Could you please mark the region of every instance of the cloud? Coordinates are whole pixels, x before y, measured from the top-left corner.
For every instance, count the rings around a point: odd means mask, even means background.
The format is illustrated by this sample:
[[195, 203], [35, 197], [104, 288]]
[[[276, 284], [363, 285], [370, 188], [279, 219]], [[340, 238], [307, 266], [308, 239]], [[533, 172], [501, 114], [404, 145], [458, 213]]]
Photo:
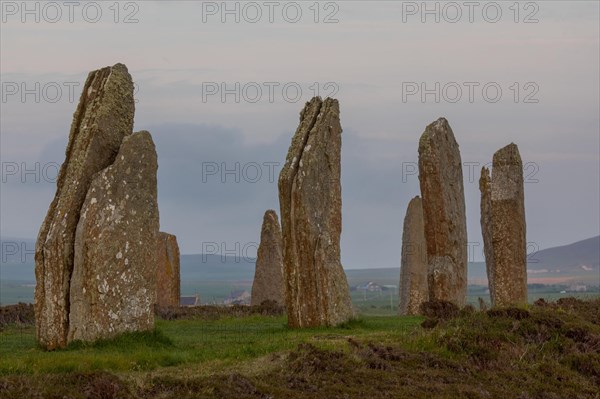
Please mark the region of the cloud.
[[[273, 208], [279, 212], [277, 178], [293, 134], [285, 133], [269, 144], [256, 145], [245, 141], [243, 132], [217, 126], [170, 124], [148, 127], [155, 139], [159, 155], [159, 198], [162, 228], [179, 236], [184, 252], [201, 252], [203, 243], [225, 243], [226, 248], [233, 248], [237, 242], [243, 244], [258, 241], [262, 216], [266, 209]], [[348, 129], [343, 135], [342, 170], [343, 214], [343, 259], [347, 267], [375, 266], [395, 266], [399, 253], [404, 206], [410, 198], [418, 193], [418, 182], [408, 180], [403, 184], [401, 174], [402, 158], [392, 156], [393, 147], [398, 147], [397, 140], [366, 140]], [[262, 167], [262, 178], [256, 182], [255, 166], [244, 175], [244, 165], [263, 165], [274, 164], [274, 175], [269, 174], [266, 167]]]
[[[87, 71], [118, 62], [126, 62], [137, 84], [135, 129], [152, 131], [159, 157], [159, 198], [162, 228], [178, 235], [184, 253], [200, 252], [203, 242], [257, 242], [264, 209], [278, 209], [277, 183], [268, 179], [271, 163], [283, 162], [304, 101], [316, 93], [308, 88], [316, 81], [322, 95], [325, 81], [339, 85], [343, 134], [342, 173], [343, 209], [342, 258], [345, 267], [396, 267], [399, 263], [403, 216], [409, 200], [419, 193], [417, 174], [402, 175], [407, 166], [416, 164], [418, 139], [427, 123], [446, 115], [459, 142], [463, 162], [488, 163], [496, 150], [512, 141], [518, 144], [524, 161], [536, 164], [538, 182], [525, 185], [528, 238], [542, 248], [574, 241], [599, 234], [598, 85], [599, 81], [597, 3], [579, 2], [568, 8], [559, 2], [540, 4], [538, 24], [513, 23], [508, 3], [504, 4], [505, 18], [499, 23], [421, 23], [418, 15], [403, 24], [400, 2], [341, 2], [337, 24], [315, 24], [310, 17], [300, 23], [223, 24], [218, 20], [202, 23], [199, 3], [160, 4], [141, 2], [138, 24], [116, 24], [110, 19], [98, 24], [23, 24], [14, 19], [2, 26], [2, 82], [78, 81], [82, 88]], [[0, 155], [3, 162], [61, 162], [76, 102], [23, 102], [14, 99], [2, 104]], [[54, 194], [55, 184], [11, 181], [1, 185], [2, 234], [34, 238]], [[302, 98], [293, 104], [278, 97], [274, 103], [222, 102], [217, 97], [202, 101], [202, 82], [242, 82], [299, 82], [304, 90]], [[479, 91], [475, 102], [422, 101], [418, 95], [404, 103], [401, 84], [409, 82], [432, 84], [471, 81], [500, 83], [505, 94], [499, 103], [484, 102]], [[473, 177], [464, 171], [469, 241], [480, 241], [478, 166]], [[533, 81], [539, 86], [538, 104], [514, 103], [511, 86], [518, 81], [522, 101], [525, 83]], [[261, 179], [251, 182], [256, 172], [255, 163], [261, 167]], [[216, 167], [217, 173], [206, 175], [207, 167]], [[223, 175], [223, 168], [239, 171]]]

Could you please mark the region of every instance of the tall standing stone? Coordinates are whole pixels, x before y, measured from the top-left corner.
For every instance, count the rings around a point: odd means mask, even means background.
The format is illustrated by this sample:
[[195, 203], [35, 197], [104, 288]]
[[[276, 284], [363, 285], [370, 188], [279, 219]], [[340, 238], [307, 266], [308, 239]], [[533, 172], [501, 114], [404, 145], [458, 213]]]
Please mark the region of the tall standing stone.
[[483, 168], [480, 180], [481, 200], [481, 223], [491, 299], [493, 306], [505, 306], [526, 303], [527, 298], [526, 228], [524, 198], [523, 166], [517, 145], [512, 143], [494, 153], [491, 179], [488, 168]]
[[86, 81], [71, 127], [65, 160], [61, 167], [58, 177], [56, 193], [40, 229], [36, 245], [35, 260], [36, 287], [35, 292], [36, 335], [39, 343], [48, 349], [53, 349], [67, 345], [68, 317], [70, 309], [69, 292], [73, 263], [75, 232], [79, 220], [81, 208], [93, 176], [113, 162], [120, 147], [123, 138], [132, 133], [134, 112], [133, 82], [125, 66], [121, 64], [90, 72]]
[[491, 298], [495, 298], [495, 290], [493, 266], [494, 259], [493, 252], [493, 244], [491, 220], [492, 205], [491, 196], [491, 177], [488, 168], [482, 166], [481, 174], [479, 182], [479, 186], [481, 194], [480, 213], [480, 221], [483, 241], [484, 253], [486, 265], [486, 270], [488, 278], [488, 284]]
[[451, 128], [445, 118], [441, 118], [426, 127], [419, 141], [419, 176], [423, 205], [428, 262], [428, 282], [430, 299], [446, 300], [461, 306], [465, 305], [467, 289], [467, 238], [462, 166], [459, 148]]
[[251, 300], [251, 305], [259, 305], [266, 300], [275, 301], [281, 305], [285, 305], [285, 293], [283, 277], [283, 262], [281, 229], [276, 212], [273, 210], [267, 210], [264, 215], [262, 227], [260, 244], [258, 248], [255, 273], [252, 289]]
[[407, 210], [403, 228], [402, 249], [399, 298], [399, 308], [398, 310], [400, 315], [416, 315], [420, 313], [420, 305], [428, 300], [428, 286], [427, 275], [428, 267], [422, 204], [421, 198], [417, 196], [410, 201]]
[[176, 236], [163, 232], [159, 232], [157, 240], [157, 259], [156, 282], [156, 304], [160, 307], [177, 307], [180, 303], [180, 252]]
[[153, 309], [156, 298], [156, 247], [159, 225], [157, 198], [157, 157], [154, 144], [149, 133], [144, 131], [136, 133], [125, 138], [114, 163], [93, 178], [81, 211], [81, 217], [77, 226], [75, 241], [74, 269], [71, 281], [69, 326], [68, 341], [78, 340], [91, 341], [102, 338], [109, 338], [124, 332], [147, 330], [154, 327], [154, 314]]
[[342, 130], [339, 117], [339, 105], [337, 100], [328, 98], [324, 101], [315, 96], [300, 113], [300, 123], [292, 141], [286, 160], [279, 177], [279, 196], [281, 211], [283, 241], [284, 275], [286, 286], [286, 303], [289, 327], [333, 326], [344, 322], [353, 317], [353, 313], [348, 284], [340, 259], [340, 238], [342, 226], [341, 203], [341, 136]]

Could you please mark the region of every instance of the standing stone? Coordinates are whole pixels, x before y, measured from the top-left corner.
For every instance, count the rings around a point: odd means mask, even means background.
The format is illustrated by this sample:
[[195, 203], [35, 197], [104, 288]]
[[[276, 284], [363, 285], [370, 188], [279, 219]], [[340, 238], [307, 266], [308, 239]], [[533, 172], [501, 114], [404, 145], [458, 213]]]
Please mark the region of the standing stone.
[[67, 341], [68, 317], [70, 309], [69, 292], [73, 263], [75, 232], [79, 220], [81, 208], [93, 175], [112, 164], [124, 137], [131, 134], [133, 127], [134, 103], [132, 79], [124, 65], [119, 64], [89, 73], [71, 127], [65, 160], [61, 167], [57, 183], [57, 191], [39, 231], [35, 254], [35, 272], [37, 281], [35, 293], [36, 335], [39, 344], [49, 350], [65, 346]]
[[421, 198], [417, 196], [410, 201], [408, 206], [403, 228], [402, 250], [399, 299], [399, 308], [398, 310], [400, 315], [416, 315], [420, 313], [420, 305], [428, 300], [428, 286], [427, 275], [428, 267], [424, 225], [422, 203]]
[[451, 128], [445, 118], [441, 118], [426, 127], [419, 141], [419, 176], [425, 225], [425, 235], [427, 244], [429, 300], [446, 300], [461, 306], [465, 305], [467, 289], [467, 238], [462, 166], [459, 148]]
[[340, 259], [340, 238], [342, 226], [341, 203], [341, 127], [339, 117], [339, 105], [337, 100], [328, 98], [324, 102], [318, 96], [307, 103], [300, 115], [300, 124], [293, 138], [286, 160], [279, 177], [279, 196], [281, 211], [283, 242], [284, 274], [286, 286], [286, 303], [289, 327], [335, 326], [354, 317], [347, 280]]
[[255, 273], [252, 290], [251, 299], [251, 305], [255, 306], [260, 304], [266, 300], [275, 301], [280, 305], [285, 305], [285, 296], [283, 276], [283, 266], [282, 239], [281, 230], [276, 212], [273, 210], [267, 210], [264, 215], [261, 233], [261, 240], [258, 248]]
[[78, 340], [91, 341], [102, 338], [109, 338], [125, 332], [153, 329], [154, 323], [153, 307], [156, 299], [156, 244], [159, 226], [157, 198], [157, 157], [154, 144], [149, 133], [144, 131], [136, 133], [125, 138], [114, 163], [93, 178], [81, 211], [81, 216], [76, 230], [74, 268], [71, 283], [69, 326], [68, 341]]
[[483, 168], [480, 180], [481, 200], [481, 225], [484, 242], [484, 248], [492, 306], [506, 306], [527, 303], [526, 223], [525, 219], [523, 166], [517, 145], [512, 143], [494, 153], [491, 179], [488, 168]]
[[163, 232], [159, 232], [157, 242], [157, 259], [156, 282], [156, 304], [160, 307], [178, 307], [180, 299], [180, 254], [176, 236]]
[[488, 278], [488, 284], [493, 307], [493, 298], [495, 298], [495, 290], [493, 267], [494, 258], [493, 251], [491, 217], [492, 206], [491, 201], [491, 179], [489, 169], [485, 167], [482, 167], [479, 185], [481, 194], [480, 213], [481, 211], [480, 220], [484, 250], [484, 255], [486, 263], [486, 270]]

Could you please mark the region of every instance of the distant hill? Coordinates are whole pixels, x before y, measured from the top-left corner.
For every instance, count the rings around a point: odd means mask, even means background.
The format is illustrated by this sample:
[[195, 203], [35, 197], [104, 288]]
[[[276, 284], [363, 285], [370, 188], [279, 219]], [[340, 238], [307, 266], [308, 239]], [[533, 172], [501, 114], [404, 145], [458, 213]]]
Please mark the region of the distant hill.
[[530, 254], [528, 258], [528, 268], [531, 270], [539, 270], [543, 269], [552, 270], [558, 270], [562, 272], [577, 273], [583, 271], [600, 270], [600, 236], [591, 238], [573, 243], [568, 245], [549, 248]]
[[[579, 279], [596, 285], [600, 284], [600, 235], [568, 245], [545, 249], [529, 255], [528, 272], [530, 281], [551, 283]], [[251, 283], [254, 276], [255, 259], [228, 256], [193, 254], [181, 256], [181, 275], [182, 283], [199, 282], [220, 282]], [[0, 268], [0, 282], [11, 281], [35, 282], [34, 269], [34, 240], [4, 237], [0, 242], [2, 249]], [[381, 284], [398, 284], [399, 276], [399, 267], [390, 268], [345, 270], [351, 286], [371, 281]], [[486, 274], [484, 262], [469, 263], [469, 281], [485, 285]]]
[[[181, 277], [183, 281], [253, 281], [254, 275], [255, 259], [227, 256], [199, 254], [195, 255], [181, 255]], [[0, 243], [2, 247], [2, 254], [0, 266], [0, 281], [12, 281], [35, 282], [34, 268], [33, 241], [29, 241], [14, 239], [3, 239]]]
[[528, 281], [531, 283], [550, 284], [578, 284], [582, 283], [587, 285], [596, 286], [600, 285], [600, 235], [592, 238], [576, 242], [568, 245], [550, 248], [529, 254], [528, 259]]

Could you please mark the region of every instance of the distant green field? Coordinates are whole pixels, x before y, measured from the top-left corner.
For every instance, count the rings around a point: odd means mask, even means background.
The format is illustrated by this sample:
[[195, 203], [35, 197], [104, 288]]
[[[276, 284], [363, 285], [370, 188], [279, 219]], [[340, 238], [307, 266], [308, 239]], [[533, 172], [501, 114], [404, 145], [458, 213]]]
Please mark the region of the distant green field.
[[[182, 295], [199, 295], [202, 304], [222, 304], [223, 300], [229, 297], [232, 291], [239, 290], [251, 291], [251, 282], [213, 281], [205, 282], [184, 282], [181, 286]], [[397, 314], [398, 302], [398, 295], [396, 290], [390, 290], [377, 292], [351, 291], [351, 299], [358, 313], [363, 315], [386, 316]], [[0, 284], [0, 305], [6, 305], [20, 302], [33, 303], [33, 297], [34, 287], [29, 283], [10, 282]], [[567, 293], [561, 294], [556, 288], [549, 286], [545, 289], [529, 290], [529, 302], [531, 303], [540, 298], [551, 301], [568, 296], [584, 299], [590, 299], [600, 296], [599, 292]], [[485, 291], [485, 287], [477, 287], [471, 286], [466, 301], [477, 308], [479, 304], [477, 298], [481, 297], [489, 304], [489, 296]]]
[[243, 290], [250, 292], [252, 287], [250, 282], [215, 281], [197, 281], [193, 282], [183, 282], [181, 285], [181, 295], [184, 296], [198, 295], [202, 304], [221, 304], [225, 299], [229, 297], [232, 291]]

